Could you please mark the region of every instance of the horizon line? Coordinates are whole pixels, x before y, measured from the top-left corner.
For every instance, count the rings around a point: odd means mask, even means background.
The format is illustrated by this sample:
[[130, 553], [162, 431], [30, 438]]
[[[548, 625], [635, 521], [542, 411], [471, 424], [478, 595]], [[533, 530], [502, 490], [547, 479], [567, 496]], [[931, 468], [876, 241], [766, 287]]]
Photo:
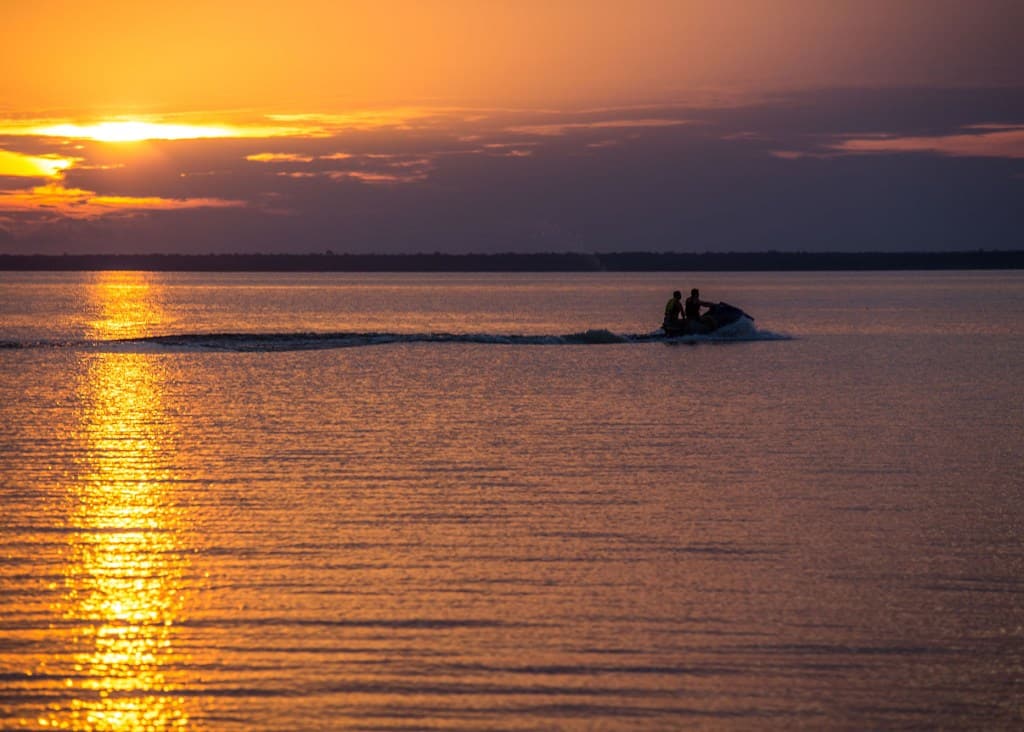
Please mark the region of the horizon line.
[[99, 271], [298, 272], [504, 272], [755, 271], [799, 271], [1024, 269], [1024, 250], [975, 249], [951, 251], [792, 251], [768, 250], [753, 252], [543, 252], [453, 253], [433, 252], [377, 254], [320, 252], [300, 253], [216, 253], [196, 254], [174, 253], [129, 254], [0, 254], [0, 271]]

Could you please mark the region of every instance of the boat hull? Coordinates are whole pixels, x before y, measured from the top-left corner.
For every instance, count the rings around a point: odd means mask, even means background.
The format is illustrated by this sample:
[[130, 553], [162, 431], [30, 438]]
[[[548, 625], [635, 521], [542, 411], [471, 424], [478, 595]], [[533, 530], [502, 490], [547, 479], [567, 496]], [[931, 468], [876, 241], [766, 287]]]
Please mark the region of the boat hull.
[[687, 319], [679, 322], [679, 326], [663, 324], [662, 328], [669, 337], [693, 335], [707, 335], [733, 324], [743, 318], [754, 319], [741, 309], [723, 302], [712, 305], [700, 319]]

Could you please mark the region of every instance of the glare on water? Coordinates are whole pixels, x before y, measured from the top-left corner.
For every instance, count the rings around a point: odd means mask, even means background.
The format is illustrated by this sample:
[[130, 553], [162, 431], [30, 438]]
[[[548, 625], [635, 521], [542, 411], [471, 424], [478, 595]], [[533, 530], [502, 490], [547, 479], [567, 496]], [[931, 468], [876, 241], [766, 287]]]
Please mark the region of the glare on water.
[[98, 339], [107, 340], [129, 338], [147, 334], [162, 327], [165, 319], [158, 297], [162, 288], [154, 282], [155, 277], [151, 273], [114, 271], [96, 273], [86, 288], [92, 316], [88, 324], [92, 335]]
[[[1024, 395], [1016, 387], [1024, 344], [1024, 282], [1016, 274], [864, 275], [705, 275], [701, 289], [756, 315], [758, 331], [796, 335], [792, 340], [544, 346], [478, 341], [407, 342], [314, 350], [272, 350], [275, 340], [211, 338], [202, 346], [130, 340], [166, 334], [401, 332], [568, 334], [599, 327], [617, 333], [649, 333], [668, 292], [691, 279], [670, 275], [214, 275], [83, 273], [32, 276], [0, 274], [0, 344], [0, 396], [0, 727], [86, 729], [320, 728], [613, 729], [952, 726], [1014, 727], [1022, 721], [1024, 557], [1019, 539]], [[413, 307], [396, 319], [395, 302]]]
[[[73, 473], [66, 478], [62, 528], [69, 541], [62, 553], [62, 594], [49, 609], [56, 624], [49, 634], [61, 636], [59, 654], [41, 660], [39, 671], [67, 673], [65, 699], [51, 704], [38, 724], [49, 727], [104, 730], [161, 729], [189, 722], [184, 698], [175, 694], [185, 659], [175, 645], [175, 626], [188, 602], [182, 581], [186, 570], [188, 528], [181, 510], [166, 492], [173, 479], [174, 425], [163, 412], [161, 362], [135, 354], [80, 354], [77, 425], [70, 439], [76, 446]], [[93, 324], [97, 333], [107, 337], [133, 333], [140, 323], [160, 322], [143, 275], [114, 273], [105, 276], [90, 291], [102, 316]]]

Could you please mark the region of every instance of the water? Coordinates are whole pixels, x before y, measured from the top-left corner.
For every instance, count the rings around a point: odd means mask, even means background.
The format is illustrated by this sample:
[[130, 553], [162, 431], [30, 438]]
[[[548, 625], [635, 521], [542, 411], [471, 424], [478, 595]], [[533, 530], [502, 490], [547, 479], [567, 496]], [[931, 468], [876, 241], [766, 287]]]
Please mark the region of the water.
[[[837, 274], [284, 275], [137, 273], [0, 274], [0, 650], [0, 727], [100, 729], [559, 729], [1017, 727], [1024, 725], [1024, 553], [1021, 542], [1024, 462], [1024, 272]], [[694, 285], [757, 316], [754, 324], [731, 337], [673, 342], [632, 340], [653, 331], [670, 290]]]

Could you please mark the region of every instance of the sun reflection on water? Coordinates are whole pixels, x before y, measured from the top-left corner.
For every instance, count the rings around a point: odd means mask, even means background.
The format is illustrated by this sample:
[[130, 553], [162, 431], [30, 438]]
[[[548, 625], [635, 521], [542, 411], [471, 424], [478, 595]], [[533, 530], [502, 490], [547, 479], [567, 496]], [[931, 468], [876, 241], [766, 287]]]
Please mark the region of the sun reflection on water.
[[149, 334], [153, 328], [163, 323], [166, 319], [159, 302], [161, 287], [152, 273], [125, 271], [99, 272], [89, 289], [94, 315], [89, 324], [93, 335], [100, 339], [132, 338]]
[[[175, 646], [176, 626], [186, 607], [188, 562], [184, 540], [188, 517], [170, 492], [174, 482], [174, 431], [164, 412], [162, 362], [150, 355], [127, 353], [87, 353], [82, 369], [80, 435], [82, 469], [69, 489], [69, 543], [64, 570], [65, 591], [53, 613], [67, 626], [73, 662], [66, 679], [66, 701], [55, 703], [38, 722], [42, 727], [99, 730], [159, 729], [190, 724], [180, 670], [187, 659]], [[151, 285], [120, 276], [93, 289], [102, 318], [93, 325], [101, 335], [118, 337], [133, 331], [143, 314], [159, 319]]]

